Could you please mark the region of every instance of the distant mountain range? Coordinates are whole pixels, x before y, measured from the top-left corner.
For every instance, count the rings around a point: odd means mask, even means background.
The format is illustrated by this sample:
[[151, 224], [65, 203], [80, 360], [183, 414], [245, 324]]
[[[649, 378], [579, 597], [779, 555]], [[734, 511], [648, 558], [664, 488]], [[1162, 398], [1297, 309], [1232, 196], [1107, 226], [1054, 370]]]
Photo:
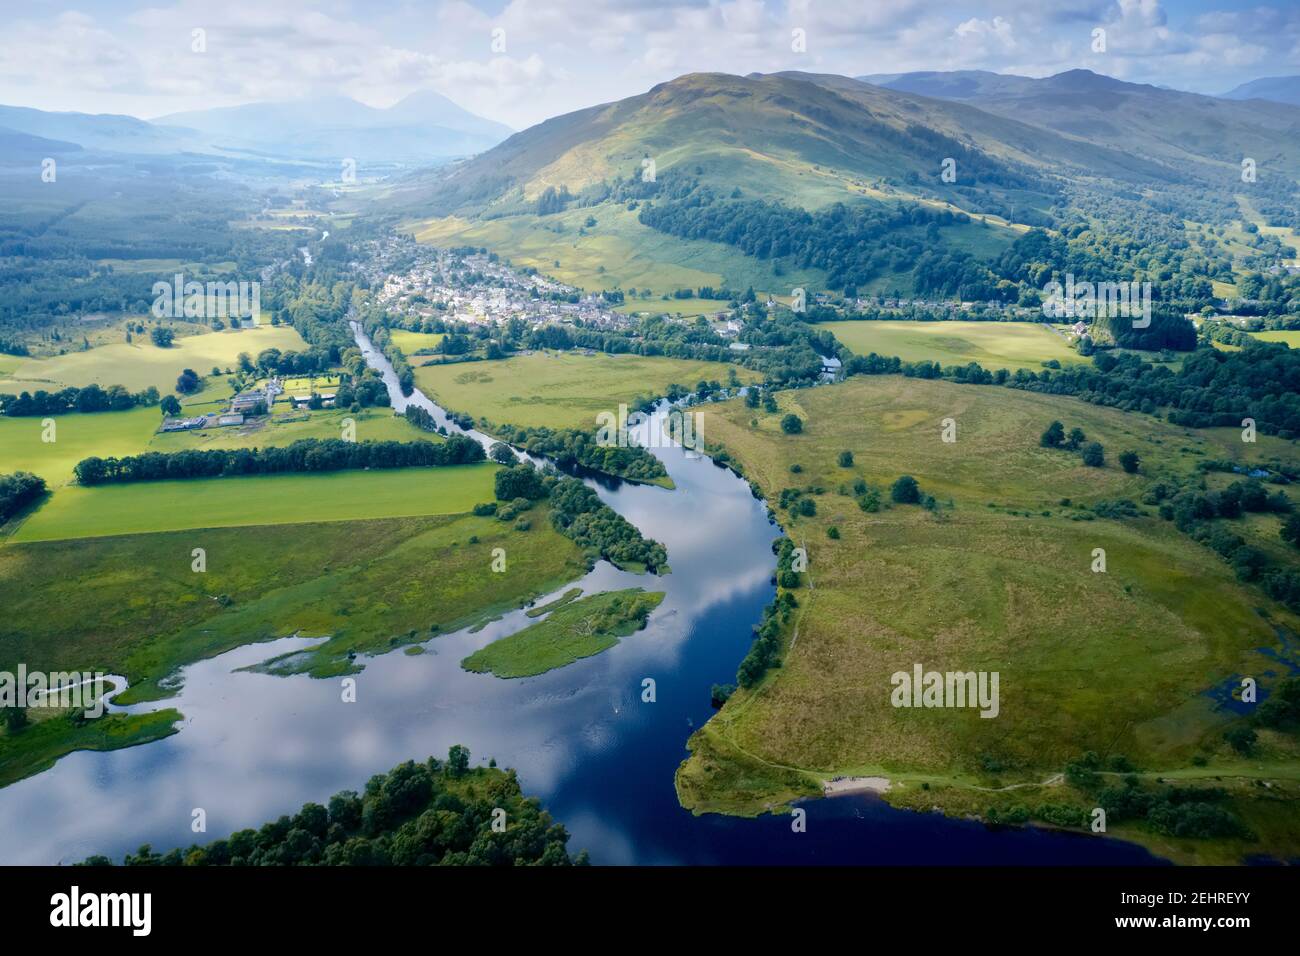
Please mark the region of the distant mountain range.
[[407, 97], [388, 109], [376, 109], [346, 97], [329, 96], [279, 103], [262, 103], [166, 115], [155, 120], [159, 125], [194, 129], [216, 145], [270, 155], [329, 160], [348, 157], [364, 160], [417, 161], [421, 159], [470, 155], [490, 148], [512, 134], [509, 128], [466, 111], [452, 101], [432, 91], [420, 91]]
[[1210, 175], [1210, 167], [1234, 167], [1244, 155], [1275, 164], [1292, 176], [1300, 175], [1300, 113], [1289, 103], [1237, 97], [1226, 99], [1122, 81], [1086, 70], [1073, 70], [1040, 79], [972, 71], [945, 73], [915, 73], [862, 77], [867, 82], [897, 91], [964, 102], [993, 113], [1099, 145], [1110, 147], [1182, 169], [1193, 168], [1201, 175]]
[[176, 153], [245, 154], [292, 159], [336, 162], [348, 157], [361, 161], [422, 163], [475, 154], [495, 145], [512, 133], [509, 128], [466, 111], [448, 99], [430, 90], [414, 93], [388, 109], [376, 109], [345, 97], [325, 96], [280, 103], [262, 103], [175, 114], [147, 121], [124, 115], [53, 112], [0, 105], [0, 159], [17, 159], [38, 147], [34, 141], [16, 137], [37, 137], [53, 143], [40, 148], [52, 153], [79, 149], [126, 154], [165, 154]]
[[1226, 93], [1222, 94], [1223, 98], [1238, 100], [1255, 98], [1296, 105], [1300, 105], [1300, 76], [1283, 76], [1257, 79], [1241, 85]]

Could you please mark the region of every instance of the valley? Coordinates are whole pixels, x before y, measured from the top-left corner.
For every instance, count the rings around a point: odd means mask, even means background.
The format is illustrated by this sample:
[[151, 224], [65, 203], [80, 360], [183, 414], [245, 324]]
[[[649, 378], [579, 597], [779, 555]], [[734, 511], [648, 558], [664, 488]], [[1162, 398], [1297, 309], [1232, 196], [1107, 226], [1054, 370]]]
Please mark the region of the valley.
[[[598, 864], [893, 863], [891, 839], [917, 841], [915, 863], [1233, 864], [1300, 859], [1300, 535], [1293, 487], [1300, 478], [1300, 163], [1295, 105], [1167, 90], [1076, 68], [1039, 78], [987, 73], [847, 75], [786, 69], [763, 73], [683, 72], [634, 94], [511, 130], [425, 90], [381, 108], [336, 96], [166, 112], [156, 124], [0, 108], [21, 136], [59, 136], [57, 190], [15, 185], [0, 229], [0, 669], [103, 672], [118, 681], [102, 724], [64, 708], [6, 708], [0, 743], [1, 862], [56, 863], [180, 847], [194, 840], [177, 821], [202, 799], [214, 815], [212, 859], [403, 860], [492, 856], [490, 836], [408, 852], [384, 841], [402, 829], [352, 820], [328, 836], [311, 804], [380, 774], [356, 806], [387, 807], [383, 781], [412, 781], [431, 801], [536, 794], [567, 830], [532, 848], [558, 862], [568, 836]], [[256, 283], [256, 315], [218, 315], [208, 292], [179, 312], [154, 294], [179, 271], [198, 281]], [[933, 672], [1001, 696], [982, 702], [895, 688]], [[316, 842], [239, 836], [300, 806]], [[30, 157], [0, 137], [0, 177], [23, 183]], [[1145, 310], [1117, 297], [1121, 282], [1145, 289]], [[1055, 314], [1052, 287], [1086, 289]], [[1241, 179], [1241, 151], [1259, 158], [1259, 179]], [[143, 153], [110, 148], [128, 129]]]

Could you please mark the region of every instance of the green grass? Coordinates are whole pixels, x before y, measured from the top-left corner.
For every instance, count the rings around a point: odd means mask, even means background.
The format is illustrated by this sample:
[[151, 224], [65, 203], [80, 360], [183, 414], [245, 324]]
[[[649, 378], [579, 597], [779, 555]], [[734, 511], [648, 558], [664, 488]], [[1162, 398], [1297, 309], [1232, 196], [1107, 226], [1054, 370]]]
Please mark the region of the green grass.
[[444, 333], [429, 333], [417, 332], [401, 329], [394, 329], [390, 331], [391, 341], [405, 354], [411, 357], [423, 349], [433, 350], [444, 337]]
[[[548, 593], [585, 572], [586, 565], [576, 545], [553, 530], [541, 504], [530, 531], [524, 532], [496, 519], [464, 515], [199, 530], [0, 546], [0, 606], [5, 609], [5, 627], [0, 630], [0, 669], [13, 669], [20, 660], [34, 670], [98, 670], [125, 675], [132, 687], [118, 700], [123, 703], [163, 696], [157, 682], [182, 665], [250, 643], [288, 635], [331, 636], [321, 648], [277, 664], [276, 671], [306, 670], [321, 675], [355, 669], [346, 652], [378, 653], [490, 619]], [[492, 572], [493, 548], [506, 549], [507, 572]], [[194, 548], [206, 551], [206, 572], [196, 573], [192, 566]]]
[[[148, 440], [148, 450], [168, 452], [196, 448], [243, 448], [283, 446], [302, 439], [342, 438], [345, 419], [354, 421], [356, 441], [443, 441], [442, 437], [414, 426], [402, 416], [395, 416], [390, 408], [368, 408], [355, 413], [345, 409], [327, 409], [312, 411], [292, 411], [278, 404], [276, 413], [267, 423], [179, 432], [156, 433]], [[196, 414], [219, 410], [222, 403], [192, 405], [187, 411]]]
[[1300, 349], [1300, 330], [1275, 330], [1250, 333], [1255, 338], [1268, 342], [1285, 342], [1290, 348]]
[[1020, 322], [930, 321], [887, 321], [851, 321], [828, 323], [821, 325], [855, 353], [865, 355], [874, 352], [883, 356], [896, 356], [908, 362], [931, 360], [943, 365], [966, 364], [973, 361], [990, 370], [999, 368], [1040, 370], [1043, 360], [1056, 359], [1063, 364], [1086, 361], [1044, 324]]
[[[597, 415], [605, 411], [616, 415], [620, 402], [631, 406], [638, 397], [663, 395], [669, 384], [677, 383], [693, 387], [700, 379], [727, 381], [729, 364], [629, 355], [585, 355], [574, 352], [541, 352], [496, 361], [420, 367], [416, 369], [417, 386], [445, 407], [488, 419], [491, 423], [530, 427], [597, 429]], [[737, 368], [742, 381], [755, 381], [759, 376], [747, 369]]]
[[0, 474], [21, 470], [41, 475], [52, 488], [71, 480], [74, 466], [84, 458], [94, 455], [103, 457], [135, 454], [145, 450], [161, 419], [158, 408], [136, 408], [126, 411], [85, 414], [75, 413], [56, 416], [52, 443], [41, 440], [45, 431], [42, 417], [0, 417]]
[[109, 713], [77, 725], [62, 716], [32, 723], [16, 734], [0, 733], [0, 788], [50, 768], [63, 756], [79, 750], [109, 751], [151, 742], [164, 738], [178, 731], [176, 724], [184, 718], [179, 711], [169, 708], [142, 714], [128, 714]]
[[[1189, 474], [1199, 459], [1219, 456], [1230, 439], [1052, 396], [887, 375], [780, 395], [780, 414], [759, 413], [736, 402], [708, 407], [704, 433], [731, 454], [771, 502], [787, 487], [821, 486], [815, 517], [780, 516], [792, 539], [809, 549], [809, 572], [795, 593], [800, 605], [787, 632], [783, 665], [752, 690], [740, 690], [691, 742], [692, 755], [678, 773], [678, 797], [694, 811], [753, 812], [804, 793], [830, 775], [882, 775], [898, 781], [946, 780], [958, 789], [1044, 780], [1085, 751], [1125, 754], [1143, 769], [1177, 769], [1220, 746], [1228, 719], [1200, 692], [1233, 674], [1276, 670], [1256, 649], [1276, 647], [1272, 626], [1255, 608], [1267, 608], [1275, 621], [1295, 630], [1297, 618], [1237, 580], [1221, 559], [1155, 517], [1119, 521], [1085, 520], [1080, 504], [1115, 498], [1138, 499], [1161, 474]], [[920, 662], [929, 670], [998, 671], [1001, 679], [1001, 715], [988, 721], [967, 710], [903, 710], [889, 705], [890, 675]], [[884, 492], [904, 472], [942, 504], [936, 516], [917, 506], [896, 505], [868, 514], [839, 489], [859, 477]], [[1037, 437], [1053, 418], [1083, 430], [1107, 448], [1108, 467], [1087, 469], [1075, 454], [1040, 448]], [[1146, 462], [1142, 475], [1126, 475], [1113, 462], [1130, 447]], [[802, 435], [784, 435], [777, 423], [789, 411], [805, 420]], [[1090, 571], [1093, 548], [1106, 549], [1108, 573]], [[941, 419], [957, 420], [957, 443], [940, 440]], [[844, 448], [855, 453], [851, 469], [836, 464]], [[826, 538], [831, 524], [840, 528], [840, 540]], [[931, 790], [928, 805], [945, 805]]]
[[[794, 287], [825, 288], [826, 278], [821, 270], [793, 270], [778, 276], [770, 262], [750, 257], [727, 245], [704, 240], [683, 240], [640, 224], [637, 212], [609, 203], [542, 217], [529, 215], [477, 221], [451, 217], [408, 224], [419, 241], [440, 245], [467, 243], [488, 247], [520, 267], [533, 267], [564, 282], [587, 290], [649, 288], [656, 297], [680, 289], [707, 286], [787, 293]], [[589, 215], [598, 221], [594, 228], [583, 225]]]
[[147, 333], [129, 344], [121, 342], [47, 358], [25, 358], [6, 378], [0, 378], [0, 389], [7, 392], [34, 391], [41, 388], [51, 391], [70, 386], [81, 387], [93, 383], [103, 386], [119, 384], [135, 392], [154, 385], [163, 395], [174, 392], [176, 379], [184, 368], [190, 368], [206, 377], [214, 366], [233, 367], [240, 352], [247, 352], [254, 356], [266, 348], [301, 351], [308, 347], [293, 327], [264, 325], [251, 329], [178, 336], [172, 348], [158, 348], [148, 341]]
[[659, 605], [665, 596], [663, 592], [646, 593], [641, 587], [612, 592], [607, 592], [568, 602], [557, 607], [543, 620], [506, 637], [497, 640], [462, 660], [462, 667], [471, 672], [490, 673], [502, 678], [517, 678], [537, 675], [594, 655], [616, 645], [620, 638], [643, 628], [650, 612]]
[[91, 487], [67, 486], [32, 513], [11, 535], [12, 542], [28, 542], [210, 528], [465, 513], [477, 503], [492, 500], [495, 463], [449, 467], [337, 472], [325, 474], [291, 474], [133, 483]]

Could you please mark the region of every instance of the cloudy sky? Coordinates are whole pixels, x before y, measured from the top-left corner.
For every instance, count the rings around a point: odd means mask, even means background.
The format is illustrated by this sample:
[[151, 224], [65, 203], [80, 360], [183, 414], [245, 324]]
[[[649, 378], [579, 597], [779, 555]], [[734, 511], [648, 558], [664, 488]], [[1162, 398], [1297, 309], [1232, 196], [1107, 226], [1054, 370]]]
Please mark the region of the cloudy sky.
[[[849, 74], [974, 68], [1041, 76], [1081, 66], [1130, 80], [1217, 94], [1259, 76], [1300, 74], [1300, 5], [1291, 0], [1038, 0], [714, 0], [366, 0], [304, 3], [269, 0], [193, 0], [141, 2], [130, 0], [0, 0], [0, 103], [49, 109], [124, 113], [149, 118], [176, 111], [339, 92], [375, 106], [386, 106], [418, 88], [434, 88], [471, 110], [519, 129], [556, 114], [641, 92], [656, 83], [690, 71], [763, 72], [790, 69]], [[1105, 29], [1106, 52], [1094, 52], [1093, 30]], [[795, 30], [803, 31], [805, 49], [796, 51]], [[198, 29], [207, 48], [196, 53]]]

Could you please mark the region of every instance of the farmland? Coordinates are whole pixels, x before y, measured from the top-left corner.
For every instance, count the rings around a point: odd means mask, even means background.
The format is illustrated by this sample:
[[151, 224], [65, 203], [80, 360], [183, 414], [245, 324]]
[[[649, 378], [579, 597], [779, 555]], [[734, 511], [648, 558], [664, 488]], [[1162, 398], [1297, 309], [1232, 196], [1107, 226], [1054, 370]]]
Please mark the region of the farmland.
[[[752, 813], [800, 794], [815, 792], [832, 776], [884, 776], [894, 782], [887, 799], [905, 806], [947, 806], [961, 814], [998, 802], [973, 788], [1025, 784], [1020, 800], [1069, 800], [1069, 789], [1039, 785], [1084, 751], [1124, 758], [1151, 774], [1190, 767], [1198, 757], [1245, 795], [1253, 764], [1233, 754], [1221, 736], [1233, 717], [1203, 692], [1235, 674], [1267, 671], [1276, 623], [1295, 629], [1295, 617], [1239, 583], [1220, 559], [1153, 516], [1107, 521], [1088, 512], [1099, 499], [1138, 498], [1159, 474], [1187, 473], [1201, 456], [1218, 456], [1229, 441], [1215, 434], [1197, 434], [1067, 399], [915, 379], [880, 377], [781, 395], [779, 414], [757, 413], [734, 402], [710, 408], [705, 433], [737, 459], [771, 502], [787, 487], [812, 488], [815, 516], [781, 515], [786, 531], [810, 556], [806, 584], [794, 590], [800, 608], [784, 636], [783, 664], [750, 690], [741, 689], [691, 741], [692, 755], [678, 773], [678, 796], [690, 809]], [[890, 707], [890, 675], [916, 663], [929, 669], [1000, 672], [1002, 705], [998, 719], [984, 720], [968, 709], [906, 710]], [[1038, 447], [1038, 435], [1053, 418], [1081, 428], [1108, 449], [1112, 464], [1088, 469], [1075, 454]], [[935, 511], [889, 503], [888, 486], [906, 472], [939, 502]], [[886, 493], [879, 512], [865, 513], [844, 489], [857, 478]], [[1262, 733], [1258, 760], [1286, 760], [1294, 747], [1284, 735]], [[1183, 840], [1163, 850], [1190, 859], [1205, 851], [1231, 858], [1249, 849], [1238, 841], [1204, 851]], [[1129, 476], [1113, 464], [1113, 456], [1128, 447], [1160, 466]], [[788, 412], [804, 419], [803, 434], [784, 435], [777, 420]], [[957, 422], [957, 442], [941, 442], [941, 420]], [[1095, 547], [1106, 550], [1107, 573], [1091, 573]], [[1237, 800], [1249, 820], [1262, 811], [1248, 800]], [[841, 450], [853, 451], [851, 467], [836, 463]]]
[[130, 343], [121, 342], [51, 357], [23, 359], [6, 377], [0, 378], [0, 390], [11, 392], [44, 390], [51, 391], [70, 386], [81, 387], [93, 383], [103, 386], [121, 384], [131, 391], [140, 391], [152, 385], [165, 395], [174, 391], [176, 379], [183, 368], [190, 368], [205, 376], [214, 365], [223, 368], [232, 367], [241, 351], [255, 355], [264, 349], [305, 350], [307, 345], [293, 328], [264, 325], [256, 328], [178, 336], [171, 348], [157, 348], [143, 336]]
[[26, 542], [197, 529], [464, 513], [476, 503], [492, 499], [494, 464], [442, 468], [415, 468], [373, 472], [347, 471], [324, 474], [265, 475], [131, 484], [85, 488], [73, 485], [62, 489], [22, 523], [12, 535], [13, 542]]
[[444, 337], [444, 333], [432, 333], [416, 332], [403, 329], [392, 329], [390, 333], [391, 340], [401, 351], [409, 356], [413, 356], [422, 350], [433, 350]]
[[[702, 240], [681, 240], [642, 225], [635, 214], [618, 205], [605, 204], [593, 209], [574, 210], [548, 217], [521, 216], [476, 222], [451, 217], [410, 224], [419, 241], [440, 245], [467, 243], [485, 246], [521, 267], [533, 267], [568, 284], [591, 290], [623, 288], [649, 289], [656, 297], [679, 289], [706, 286], [785, 292], [794, 287], [824, 288], [826, 279], [820, 270], [797, 270], [778, 276], [771, 263], [751, 258], [723, 244]], [[584, 225], [589, 216], [598, 220], [594, 226]]]
[[1064, 364], [1084, 361], [1077, 352], [1069, 348], [1064, 338], [1043, 324], [1015, 322], [945, 321], [837, 321], [821, 326], [832, 332], [839, 341], [859, 355], [873, 352], [885, 356], [895, 356], [910, 362], [929, 360], [945, 365], [977, 362], [987, 369], [1040, 369], [1043, 361], [1054, 359]]
[[[631, 355], [585, 355], [569, 352], [541, 352], [495, 361], [421, 367], [416, 370], [417, 386], [446, 408], [488, 419], [491, 423], [530, 427], [596, 429], [596, 416], [603, 412], [617, 413], [619, 403], [631, 405], [640, 397], [661, 395], [672, 382], [692, 387], [701, 379], [726, 381], [730, 366], [717, 363]], [[740, 368], [736, 369], [743, 382], [757, 380], [756, 374]]]

